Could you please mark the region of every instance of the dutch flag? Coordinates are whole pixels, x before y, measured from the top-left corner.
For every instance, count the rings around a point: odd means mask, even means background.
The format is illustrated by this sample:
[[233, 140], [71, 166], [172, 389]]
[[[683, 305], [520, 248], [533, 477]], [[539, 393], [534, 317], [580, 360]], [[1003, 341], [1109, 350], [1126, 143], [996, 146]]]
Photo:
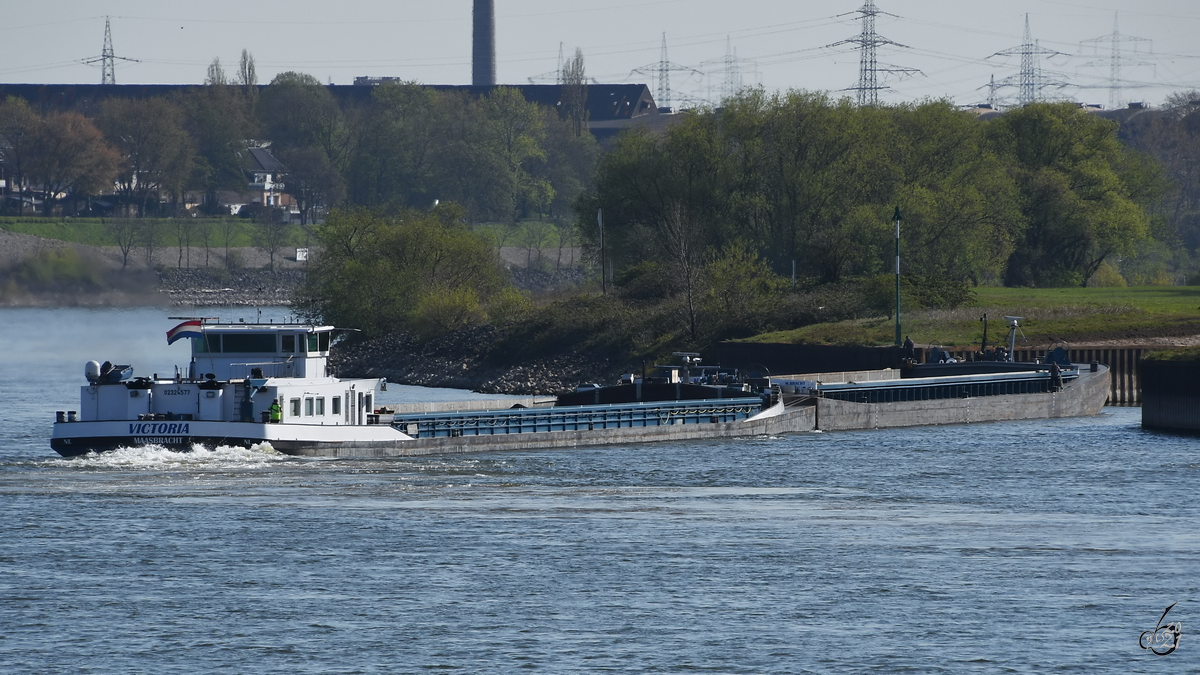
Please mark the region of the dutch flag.
[[202, 326], [201, 320], [190, 320], [182, 323], [167, 332], [167, 340], [169, 345], [182, 338], [187, 337], [203, 337]]

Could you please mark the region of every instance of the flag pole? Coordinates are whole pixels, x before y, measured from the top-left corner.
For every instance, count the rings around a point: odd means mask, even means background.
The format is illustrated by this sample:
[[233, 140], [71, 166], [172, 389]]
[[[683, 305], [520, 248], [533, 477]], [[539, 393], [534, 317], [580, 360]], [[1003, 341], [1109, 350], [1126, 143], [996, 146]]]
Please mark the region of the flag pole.
[[898, 205], [895, 209], [893, 218], [895, 225], [895, 344], [898, 348], [902, 344], [900, 310], [901, 310], [900, 281], [900, 222], [902, 218]]
[[606, 295], [606, 275], [607, 277], [606, 260], [605, 239], [602, 214], [602, 209], [598, 209], [597, 215], [597, 219], [599, 227], [600, 236], [601, 260], [602, 294]]

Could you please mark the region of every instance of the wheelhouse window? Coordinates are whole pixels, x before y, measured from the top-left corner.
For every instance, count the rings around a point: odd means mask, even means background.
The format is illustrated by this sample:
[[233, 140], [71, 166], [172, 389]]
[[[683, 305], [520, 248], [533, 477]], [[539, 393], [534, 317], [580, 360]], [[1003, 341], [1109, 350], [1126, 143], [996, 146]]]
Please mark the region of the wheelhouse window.
[[328, 331], [320, 333], [309, 333], [307, 337], [307, 350], [309, 353], [320, 352], [329, 352], [331, 335]]
[[276, 353], [275, 333], [227, 333], [222, 335], [222, 352], [227, 353]]
[[200, 337], [195, 337], [191, 338], [192, 344], [192, 350], [194, 354], [221, 353], [221, 334], [211, 334], [207, 333]]
[[296, 344], [295, 335], [289, 334], [281, 335], [281, 352], [285, 354], [290, 354], [296, 352]]

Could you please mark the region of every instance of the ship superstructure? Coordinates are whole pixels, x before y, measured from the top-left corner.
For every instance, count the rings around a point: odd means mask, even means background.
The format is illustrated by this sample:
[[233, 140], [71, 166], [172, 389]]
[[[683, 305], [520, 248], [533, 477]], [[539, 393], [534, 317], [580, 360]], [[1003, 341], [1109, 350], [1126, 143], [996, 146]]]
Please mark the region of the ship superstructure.
[[383, 379], [343, 379], [330, 375], [328, 360], [336, 329], [332, 326], [292, 323], [221, 323], [211, 319], [189, 319], [167, 333], [169, 342], [188, 340], [191, 345], [190, 363], [168, 375], [134, 376], [133, 367], [87, 362], [79, 410], [58, 413], [51, 444], [60, 454], [69, 455], [124, 446], [152, 444], [188, 448], [195, 444], [224, 444], [249, 445], [266, 441], [281, 450], [312, 444], [394, 441], [410, 438], [380, 420], [373, 410]]

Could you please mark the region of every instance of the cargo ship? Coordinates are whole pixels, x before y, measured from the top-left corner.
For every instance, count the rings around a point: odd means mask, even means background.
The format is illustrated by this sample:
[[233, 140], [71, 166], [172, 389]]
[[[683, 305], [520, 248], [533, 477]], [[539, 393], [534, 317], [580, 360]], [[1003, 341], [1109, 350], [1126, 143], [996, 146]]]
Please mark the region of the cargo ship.
[[868, 373], [799, 375], [771, 378], [744, 378], [735, 371], [701, 366], [697, 354], [681, 354], [681, 365], [659, 367], [654, 377], [626, 377], [614, 386], [588, 386], [546, 401], [530, 400], [500, 409], [474, 409], [464, 404], [378, 406], [383, 378], [341, 378], [330, 372], [329, 357], [339, 330], [332, 326], [303, 323], [221, 322], [215, 319], [179, 317], [182, 322], [166, 334], [169, 343], [185, 340], [191, 345], [190, 361], [167, 375], [135, 376], [133, 365], [86, 362], [78, 410], [57, 411], [50, 446], [64, 457], [151, 444], [181, 451], [202, 447], [267, 445], [284, 454], [325, 457], [382, 457], [730, 438], [803, 432], [1089, 415], [1099, 413], [1107, 396], [1107, 368], [1093, 363], [1089, 369], [1063, 363], [1056, 374], [1048, 364], [962, 364], [962, 369], [874, 371]]

